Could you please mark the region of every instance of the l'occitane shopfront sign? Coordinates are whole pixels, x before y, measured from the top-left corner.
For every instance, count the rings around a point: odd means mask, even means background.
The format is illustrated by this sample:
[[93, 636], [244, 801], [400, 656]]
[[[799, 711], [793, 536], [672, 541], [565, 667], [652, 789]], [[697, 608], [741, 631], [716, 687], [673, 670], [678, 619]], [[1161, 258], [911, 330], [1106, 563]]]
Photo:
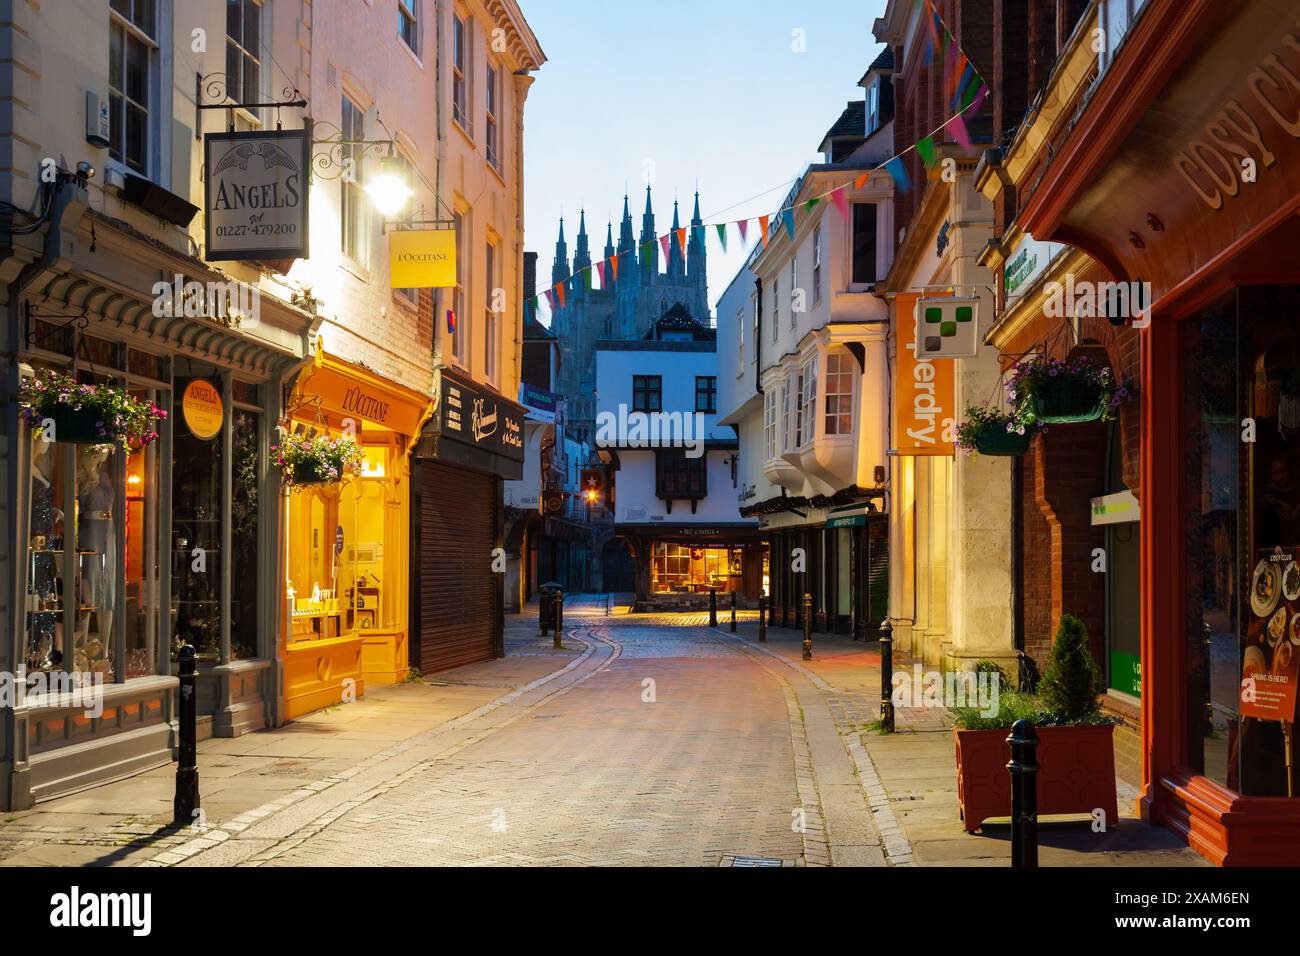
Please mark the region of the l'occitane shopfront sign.
[[319, 406], [332, 425], [339, 426], [350, 417], [358, 426], [377, 425], [407, 436], [417, 435], [428, 400], [407, 389], [369, 374], [358, 368], [326, 358], [320, 367], [304, 380], [301, 387], [304, 394], [320, 399]]
[[457, 284], [456, 233], [450, 229], [404, 230], [390, 233], [390, 285], [394, 288], [439, 288], [452, 287]]
[[897, 295], [895, 303], [896, 354], [893, 409], [893, 432], [895, 448], [899, 456], [952, 456], [955, 452], [956, 411], [955, 406], [954, 365], [952, 360], [917, 360], [915, 352], [915, 309], [919, 295], [912, 293]]

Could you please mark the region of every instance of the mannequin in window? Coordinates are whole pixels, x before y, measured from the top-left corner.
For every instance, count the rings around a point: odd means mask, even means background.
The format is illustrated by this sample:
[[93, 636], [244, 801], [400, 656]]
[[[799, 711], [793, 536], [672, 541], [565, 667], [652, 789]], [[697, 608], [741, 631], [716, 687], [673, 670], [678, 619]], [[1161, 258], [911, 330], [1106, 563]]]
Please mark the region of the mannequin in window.
[[30, 620], [27, 667], [32, 670], [55, 667], [62, 663], [62, 652], [56, 645], [59, 599], [59, 578], [62, 565], [59, 539], [63, 536], [63, 512], [56, 505], [54, 444], [45, 440], [43, 431], [35, 430], [32, 436], [31, 452], [30, 539], [31, 555], [30, 582], [31, 600], [37, 609]]
[[[92, 608], [81, 619], [76, 669], [108, 671], [104, 662], [109, 658], [116, 580], [116, 549], [113, 519], [115, 497], [110, 464], [111, 449], [105, 446], [89, 446], [80, 452], [77, 482], [78, 510], [77, 548], [82, 553], [81, 566], [85, 590], [79, 599], [81, 604]], [[89, 634], [91, 614], [96, 616], [97, 636], [92, 642]]]

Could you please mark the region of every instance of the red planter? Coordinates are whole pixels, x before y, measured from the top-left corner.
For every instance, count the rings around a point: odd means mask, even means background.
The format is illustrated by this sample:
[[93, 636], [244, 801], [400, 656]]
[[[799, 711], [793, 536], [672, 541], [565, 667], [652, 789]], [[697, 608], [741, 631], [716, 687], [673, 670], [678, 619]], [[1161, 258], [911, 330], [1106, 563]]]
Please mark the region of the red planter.
[[[1088, 813], [1099, 808], [1104, 810], [1108, 828], [1118, 820], [1112, 725], [1035, 728], [1041, 741], [1037, 749], [1038, 773], [1038, 815]], [[1008, 729], [968, 730], [954, 728], [958, 797], [964, 828], [974, 833], [988, 817], [1010, 817], [1011, 808]]]

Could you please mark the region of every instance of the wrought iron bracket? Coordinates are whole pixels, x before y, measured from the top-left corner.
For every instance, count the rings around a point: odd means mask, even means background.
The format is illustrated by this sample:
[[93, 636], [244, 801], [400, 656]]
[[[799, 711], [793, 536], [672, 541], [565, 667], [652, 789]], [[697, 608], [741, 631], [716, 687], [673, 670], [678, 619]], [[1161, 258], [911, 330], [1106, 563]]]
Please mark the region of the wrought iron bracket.
[[[83, 309], [79, 314], [63, 313], [41, 312], [35, 304], [29, 301], [25, 305], [26, 324], [25, 337], [26, 343], [29, 348], [37, 346], [56, 334], [72, 327], [75, 334], [85, 330], [89, 324], [88, 309]], [[38, 319], [44, 320], [53, 319], [65, 320], [49, 329], [44, 334], [36, 335], [33, 322]]]
[[[281, 92], [282, 100], [265, 102], [229, 102], [226, 86], [227, 73], [216, 72], [205, 75], [195, 72], [195, 141], [202, 140], [202, 110], [224, 109], [229, 111], [228, 128], [233, 131], [234, 127], [233, 110], [238, 109], [249, 110], [267, 108], [277, 109], [288, 107], [304, 109], [309, 105], [307, 99], [295, 87], [285, 87]], [[282, 124], [277, 116], [276, 129], [282, 129]]]

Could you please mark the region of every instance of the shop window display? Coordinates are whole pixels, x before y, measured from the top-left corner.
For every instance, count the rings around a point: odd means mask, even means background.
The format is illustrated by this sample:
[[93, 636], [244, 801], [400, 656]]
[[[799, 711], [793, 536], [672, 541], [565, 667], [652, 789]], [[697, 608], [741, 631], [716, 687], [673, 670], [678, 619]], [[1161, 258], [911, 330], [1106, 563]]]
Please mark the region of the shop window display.
[[289, 584], [293, 609], [291, 638], [293, 642], [343, 637], [367, 630], [389, 631], [401, 628], [397, 589], [403, 555], [386, 543], [401, 540], [399, 522], [406, 520], [398, 493], [398, 476], [393, 472], [398, 446], [378, 435], [361, 438], [362, 460], [360, 474], [339, 483], [301, 486], [291, 494], [288, 506]]
[[259, 513], [258, 483], [260, 471], [261, 415], [254, 411], [237, 407], [232, 412], [231, 577], [231, 600], [230, 653], [233, 660], [251, 659], [258, 656], [257, 637], [258, 583], [260, 566], [258, 537]]
[[[171, 539], [171, 570], [172, 578], [171, 635], [176, 644], [191, 643], [201, 661], [219, 662], [221, 656], [222, 581], [221, 568], [221, 549], [223, 514], [223, 443], [219, 435], [209, 439], [200, 438], [179, 418], [174, 428]], [[189, 381], [178, 380], [175, 393], [182, 394]]]
[[1184, 411], [1190, 491], [1184, 517], [1188, 533], [1188, 616], [1189, 667], [1188, 722], [1192, 769], [1246, 796], [1287, 796], [1295, 793], [1288, 771], [1300, 657], [1300, 335], [1294, 321], [1276, 321], [1295, 300], [1296, 289], [1256, 288], [1240, 291], [1187, 323], [1184, 333]]
[[743, 549], [739, 548], [713, 547], [694, 547], [663, 542], [654, 542], [652, 558], [651, 591], [658, 593], [694, 593], [707, 592], [710, 588], [723, 592], [740, 589], [741, 582]]

